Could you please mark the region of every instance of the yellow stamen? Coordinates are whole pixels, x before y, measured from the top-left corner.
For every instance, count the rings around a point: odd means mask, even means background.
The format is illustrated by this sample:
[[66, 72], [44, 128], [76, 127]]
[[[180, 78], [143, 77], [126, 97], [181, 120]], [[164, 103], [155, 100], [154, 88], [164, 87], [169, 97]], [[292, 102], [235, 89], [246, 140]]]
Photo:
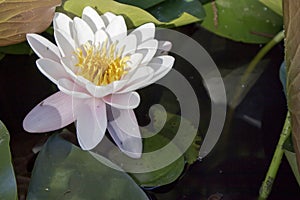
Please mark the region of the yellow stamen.
[[127, 62], [130, 58], [129, 56], [121, 57], [122, 53], [123, 53], [124, 47], [116, 51], [117, 42], [109, 45], [109, 47], [107, 40], [100, 46], [91, 45], [90, 43], [85, 44], [82, 48], [78, 48], [75, 52], [76, 57], [77, 55], [78, 63], [75, 65], [80, 68], [76, 74], [82, 76], [89, 80], [93, 83], [98, 86], [105, 85], [109, 84], [114, 81], [120, 80], [124, 74], [128, 73]]

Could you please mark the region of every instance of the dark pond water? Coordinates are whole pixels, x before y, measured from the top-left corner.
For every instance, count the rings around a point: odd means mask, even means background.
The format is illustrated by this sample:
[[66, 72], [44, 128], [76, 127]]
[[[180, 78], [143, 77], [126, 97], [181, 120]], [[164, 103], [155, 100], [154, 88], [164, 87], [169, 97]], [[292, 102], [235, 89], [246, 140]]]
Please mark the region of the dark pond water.
[[[209, 156], [186, 169], [185, 173], [182, 178], [173, 184], [155, 189], [151, 191], [147, 191], [153, 199], [163, 200], [190, 199], [222, 199], [226, 200], [243, 199], [256, 199], [260, 186], [268, 167], [282, 127], [286, 112], [286, 102], [278, 76], [279, 67], [283, 59], [283, 45], [279, 44], [267, 55], [268, 61], [261, 65], [262, 69], [259, 73], [253, 75], [257, 80], [253, 82], [253, 87], [249, 87], [249, 92], [237, 107], [233, 109], [234, 113], [232, 120], [226, 122], [226, 128], [218, 143]], [[11, 134], [11, 147], [15, 170], [17, 177], [20, 199], [24, 199], [30, 178], [30, 174], [35, 156], [30, 150], [35, 144], [41, 144], [49, 137], [45, 134], [39, 135], [26, 134], [22, 127], [22, 120], [32, 107], [54, 92], [55, 88], [38, 70], [35, 66], [36, 56], [13, 56], [7, 55], [0, 63], [0, 118], [7, 126]], [[234, 42], [216, 36], [192, 24], [179, 30], [191, 36], [201, 44], [209, 53], [216, 63], [224, 77], [237, 69], [250, 62], [261, 46]], [[279, 172], [269, 199], [296, 199], [300, 197], [300, 189], [285, 158], [284, 157]], [[201, 109], [210, 103], [203, 86], [198, 86], [198, 96]], [[205, 130], [207, 126], [205, 119], [209, 117], [209, 112], [204, 109], [204, 113], [201, 117], [200, 127]], [[201, 79], [197, 77], [190, 77], [191, 84], [197, 85]], [[228, 86], [230, 91], [234, 89]]]

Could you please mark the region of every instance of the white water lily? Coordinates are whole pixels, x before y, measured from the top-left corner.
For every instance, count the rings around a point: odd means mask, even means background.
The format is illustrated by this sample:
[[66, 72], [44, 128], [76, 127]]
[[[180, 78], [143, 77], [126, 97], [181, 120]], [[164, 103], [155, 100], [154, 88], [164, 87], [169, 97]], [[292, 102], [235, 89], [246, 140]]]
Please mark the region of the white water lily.
[[83, 10], [82, 18], [76, 17], [72, 20], [63, 13], [56, 13], [53, 22], [55, 39], [57, 46], [38, 34], [27, 34], [28, 43], [40, 58], [36, 61], [38, 69], [58, 87], [60, 91], [49, 97], [35, 107], [25, 118], [23, 124], [24, 129], [29, 132], [46, 132], [56, 130], [76, 121], [77, 137], [81, 148], [85, 150], [93, 149], [102, 139], [107, 129], [120, 150], [132, 157], [137, 158], [141, 156], [142, 150], [142, 141], [138, 124], [133, 109], [139, 105], [140, 101], [139, 94], [134, 90], [150, 85], [167, 74], [173, 66], [174, 58], [168, 55], [159, 55], [159, 51], [170, 51], [171, 43], [167, 41], [158, 41], [154, 39], [155, 27], [153, 23], [144, 24], [128, 34], [126, 24], [123, 17], [108, 12], [101, 16], [91, 7], [87, 7]]

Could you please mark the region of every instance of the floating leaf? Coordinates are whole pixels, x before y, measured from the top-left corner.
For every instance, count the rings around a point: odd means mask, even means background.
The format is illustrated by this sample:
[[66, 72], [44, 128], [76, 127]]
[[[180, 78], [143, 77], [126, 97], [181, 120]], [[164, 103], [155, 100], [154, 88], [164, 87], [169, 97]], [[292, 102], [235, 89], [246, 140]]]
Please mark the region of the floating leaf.
[[283, 5], [284, 12], [285, 35], [286, 37], [285, 42], [285, 46], [286, 50], [285, 59], [287, 75], [287, 100], [290, 113], [291, 113], [292, 131], [293, 142], [298, 164], [298, 170], [300, 171], [299, 167], [300, 165], [300, 95], [299, 91], [300, 79], [300, 27], [300, 23], [299, 19], [300, 15], [299, 8], [300, 10], [300, 1], [286, 0]]
[[12, 164], [11, 160], [11, 156], [9, 142], [9, 138], [10, 140], [9, 134], [4, 124], [0, 121], [0, 151], [1, 155], [0, 164], [0, 199], [7, 200], [13, 200], [17, 199], [17, 188], [16, 181]]
[[21, 42], [25, 41], [25, 37], [26, 33], [33, 32], [42, 32], [51, 24], [53, 16], [55, 11], [55, 7], [61, 4], [61, 0], [13, 0], [15, 1], [7, 0], [2, 0], [0, 3], [0, 46], [4, 46]]
[[282, 0], [259, 0], [260, 2], [264, 4], [278, 14], [282, 16]]
[[140, 8], [145, 9], [149, 8], [162, 2], [167, 1], [165, 0], [116, 0], [121, 3], [126, 4], [132, 5]]
[[4, 47], [0, 47], [0, 51], [1, 53], [10, 54], [15, 54], [17, 55], [26, 54], [28, 55], [32, 53], [32, 51], [30, 47], [27, 43], [28, 42], [24, 42], [20, 43], [6, 46]]
[[284, 150], [285, 155], [293, 172], [295, 177], [297, 181], [299, 186], [300, 186], [300, 175], [298, 170], [297, 163], [296, 154], [293, 152], [286, 150]]
[[[149, 199], [146, 195], [125, 172], [111, 168], [110, 165], [119, 168], [106, 159], [98, 155], [96, 160], [88, 151], [84, 151], [57, 136], [52, 136], [47, 142], [39, 154], [34, 167], [28, 193], [27, 200], [40, 199], [46, 200], [59, 199], [65, 199], [63, 200], [73, 199]], [[107, 165], [103, 163], [108, 163]]]
[[119, 15], [123, 15], [125, 17], [128, 27], [131, 28], [136, 27], [148, 22], [152, 22], [159, 26], [167, 26], [169, 27], [180, 26], [200, 21], [201, 19], [187, 13], [184, 13], [178, 18], [168, 22], [162, 22], [158, 20], [150, 14], [142, 9], [134, 6], [119, 3], [115, 1], [111, 0], [84, 0], [86, 1], [78, 0], [68, 0], [64, 3], [63, 7], [66, 12], [69, 12], [78, 16], [82, 15], [82, 10], [87, 6], [91, 6], [95, 8], [102, 14], [106, 12], [112, 12]]
[[[133, 173], [129, 174], [136, 180], [136, 182], [140, 185], [144, 187], [155, 187], [165, 185], [174, 182], [182, 173], [184, 169], [185, 164], [183, 156], [181, 156], [175, 161], [169, 165], [158, 170], [142, 173]], [[161, 148], [169, 143], [175, 147], [171, 149], [175, 150], [169, 153], [180, 154], [180, 150], [168, 139], [158, 134], [154, 136], [143, 140], [143, 146], [144, 152], [152, 152]], [[133, 161], [133, 159], [120, 155], [118, 151], [111, 151], [109, 157], [114, 160], [119, 164], [126, 163]], [[142, 155], [141, 160], [139, 167], [151, 166], [153, 162], [164, 162], [163, 158], [158, 156], [154, 158], [152, 157], [143, 157]], [[145, 133], [145, 129], [143, 132]]]
[[205, 15], [205, 12], [199, 0], [167, 0], [162, 3], [155, 6], [147, 10], [159, 20], [165, 22], [167, 22], [177, 18], [181, 16], [184, 12], [192, 15], [200, 19], [204, 19]]
[[236, 41], [240, 41], [250, 43], [266, 43], [276, 35], [282, 28], [282, 17], [278, 15], [258, 1], [248, 0], [235, 1], [229, 0], [216, 0], [203, 6], [206, 12], [206, 17], [202, 24], [203, 27], [216, 34]]

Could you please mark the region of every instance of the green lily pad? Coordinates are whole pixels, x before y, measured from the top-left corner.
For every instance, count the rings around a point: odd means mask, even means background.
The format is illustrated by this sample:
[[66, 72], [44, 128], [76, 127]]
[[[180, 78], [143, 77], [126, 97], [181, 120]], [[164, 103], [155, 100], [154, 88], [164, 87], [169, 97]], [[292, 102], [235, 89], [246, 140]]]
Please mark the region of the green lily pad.
[[165, 1], [167, 0], [116, 0], [119, 2], [125, 4], [127, 4], [139, 7], [139, 8], [146, 9], [156, 5]]
[[264, 5], [258, 1], [248, 0], [235, 1], [229, 0], [216, 0], [211, 3], [205, 4], [204, 8], [206, 12], [206, 17], [203, 22], [202, 25], [204, 28], [216, 34], [236, 41], [240, 41], [248, 43], [266, 43], [278, 33], [282, 28], [283, 21], [281, 16], [280, 16]]
[[11, 156], [9, 143], [10, 137], [8, 132], [4, 124], [0, 121], [0, 150], [1, 154], [0, 165], [0, 199], [11, 200], [16, 200], [17, 198], [17, 188], [16, 181], [12, 164], [11, 160]]
[[200, 0], [167, 0], [162, 3], [148, 9], [149, 12], [159, 20], [165, 22], [167, 22], [175, 19], [180, 17], [183, 13], [187, 13], [196, 17], [200, 19], [204, 19], [205, 17], [205, 11], [202, 5], [199, 1]]
[[160, 21], [153, 16], [149, 13], [142, 9], [131, 5], [123, 4], [117, 2], [112, 0], [84, 0], [86, 1], [78, 0], [67, 0], [63, 6], [64, 11], [79, 16], [81, 16], [84, 7], [89, 6], [93, 7], [101, 13], [110, 12], [114, 13], [118, 15], [122, 15], [125, 17], [128, 28], [133, 28], [141, 25], [145, 23], [152, 22], [159, 26], [169, 27], [180, 26], [200, 21], [200, 19], [190, 14], [184, 12], [181, 16], [173, 20], [168, 22], [164, 22]]
[[[57, 136], [50, 137], [39, 154], [34, 167], [28, 193], [27, 200], [44, 199], [42, 200], [62, 199], [66, 200], [71, 199], [73, 200], [78, 199], [92, 200], [105, 199], [148, 199], [145, 193], [137, 185], [132, 178], [108, 160], [98, 155], [96, 160], [88, 151], [84, 151]], [[119, 170], [114, 169], [102, 163], [109, 163], [109, 165], [119, 169]]]
[[9, 54], [21, 55], [24, 54], [30, 55], [32, 52], [31, 48], [30, 47], [27, 43], [28, 42], [24, 42], [16, 44], [15, 44], [2, 47], [0, 47], [0, 53]]
[[282, 0], [259, 0], [260, 2], [264, 4], [275, 12], [279, 15], [281, 15], [281, 17], [283, 13], [282, 12]]
[[[182, 173], [184, 169], [185, 164], [184, 157], [180, 156], [177, 160], [163, 168], [153, 171], [142, 173], [130, 173], [134, 180], [140, 185], [144, 187], [155, 187], [165, 185], [174, 182]], [[159, 149], [171, 142], [170, 140], [158, 134], [152, 137], [143, 140], [143, 148], [144, 152], [151, 152]], [[144, 157], [144, 153], [138, 162], [140, 169], [145, 167], [150, 166], [155, 162], [164, 162], [164, 157], [156, 156], [157, 157], [150, 156]], [[135, 162], [135, 160], [126, 156], [124, 156], [117, 151], [113, 149], [110, 153], [109, 157], [114, 160], [121, 165], [122, 163]], [[180, 150], [174, 145], [176, 144], [172, 144], [174, 152], [167, 152], [169, 153], [180, 154]], [[145, 134], [145, 129], [144, 132]]]

